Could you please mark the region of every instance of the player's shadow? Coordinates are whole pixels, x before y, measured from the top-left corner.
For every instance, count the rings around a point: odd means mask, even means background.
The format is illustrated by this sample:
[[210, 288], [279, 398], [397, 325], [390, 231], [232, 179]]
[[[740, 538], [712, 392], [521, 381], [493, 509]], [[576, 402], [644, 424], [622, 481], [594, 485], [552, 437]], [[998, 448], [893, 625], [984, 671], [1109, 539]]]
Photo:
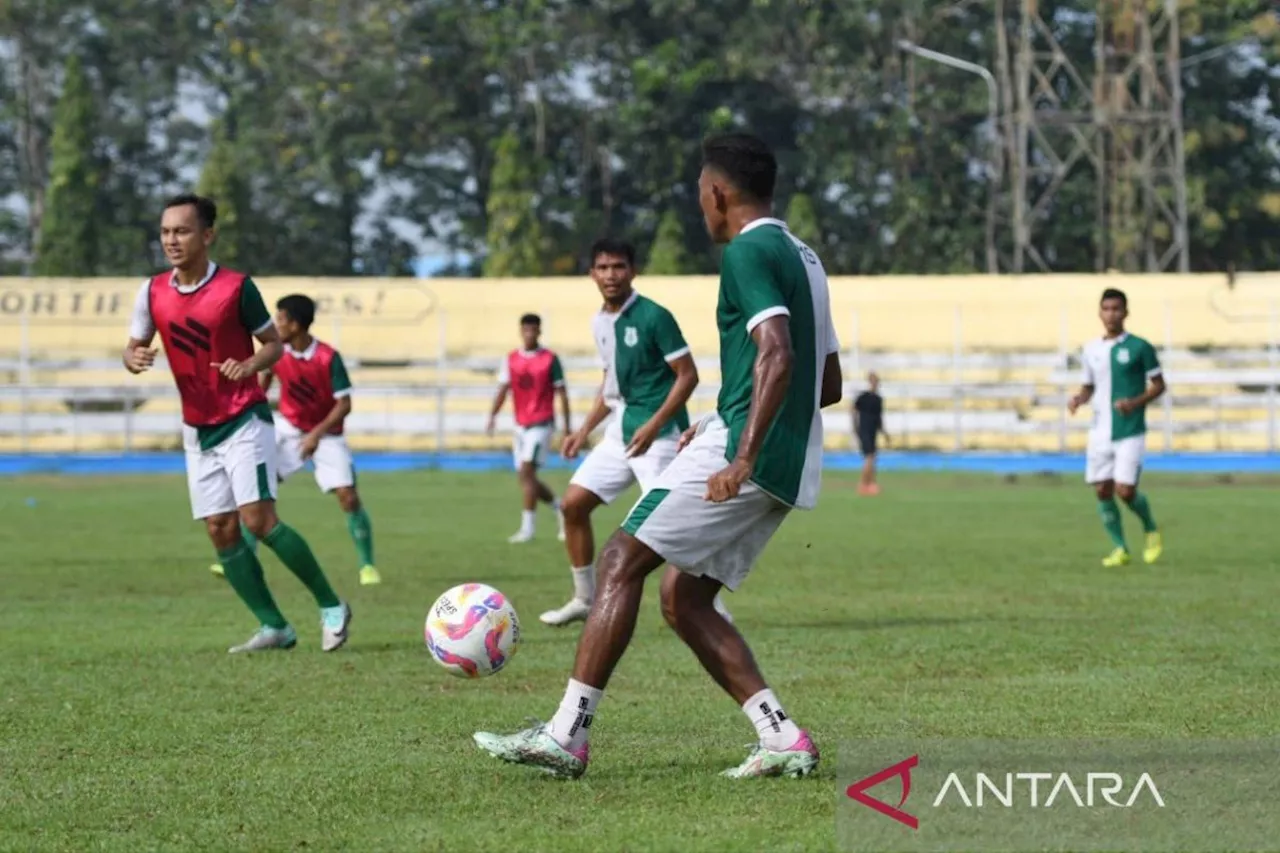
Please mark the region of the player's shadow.
[[[807, 621], [767, 620], [750, 624], [762, 628], [810, 629], [833, 630], [868, 631], [919, 628], [936, 628], [995, 621], [993, 617], [939, 617], [917, 616], [891, 617], [871, 619], [842, 618], [837, 616]], [[744, 627], [749, 628], [744, 621]]]

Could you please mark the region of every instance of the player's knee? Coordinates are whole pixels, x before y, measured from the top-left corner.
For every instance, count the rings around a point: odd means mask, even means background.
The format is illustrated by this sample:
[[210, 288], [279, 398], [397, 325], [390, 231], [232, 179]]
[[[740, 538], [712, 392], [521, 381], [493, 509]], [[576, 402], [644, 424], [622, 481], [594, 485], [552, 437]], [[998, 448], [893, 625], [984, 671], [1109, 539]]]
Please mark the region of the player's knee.
[[234, 512], [214, 515], [205, 518], [206, 529], [210, 539], [215, 548], [219, 550], [226, 550], [232, 547], [240, 536], [238, 515]]
[[561, 503], [561, 512], [567, 524], [585, 524], [589, 522], [590, 516], [595, 504], [590, 493], [578, 488], [573, 488], [568, 491]]
[[645, 545], [624, 531], [618, 529], [603, 546], [597, 561], [597, 581], [598, 595], [607, 595], [609, 590], [637, 583], [643, 583], [643, 579], [655, 568], [661, 564], [661, 560]]
[[1110, 500], [1114, 497], [1115, 492], [1114, 483], [1110, 481], [1095, 484], [1095, 491], [1098, 499], [1103, 501]]
[[1135, 486], [1127, 484], [1116, 484], [1115, 489], [1117, 496], [1126, 503], [1132, 502], [1136, 495], [1136, 490]]
[[277, 525], [278, 521], [273, 501], [260, 501], [240, 507], [240, 520], [249, 531], [258, 539], [262, 539]]
[[358, 495], [353, 487], [341, 487], [336, 490], [337, 499], [343, 511], [347, 513], [352, 513], [360, 510], [360, 503]]

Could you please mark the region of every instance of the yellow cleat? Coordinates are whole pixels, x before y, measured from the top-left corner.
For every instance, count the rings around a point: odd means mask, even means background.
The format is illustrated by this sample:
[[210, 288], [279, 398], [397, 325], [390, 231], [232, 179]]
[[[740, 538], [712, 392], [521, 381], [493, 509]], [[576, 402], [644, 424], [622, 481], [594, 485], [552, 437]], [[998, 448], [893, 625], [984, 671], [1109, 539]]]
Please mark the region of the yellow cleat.
[[209, 567], [212, 574], [221, 577], [225, 577], [224, 567], [219, 563], [214, 563]]
[[1109, 568], [1113, 568], [1125, 566], [1129, 564], [1131, 559], [1127, 550], [1123, 548], [1117, 548], [1102, 560], [1102, 566]]
[[365, 586], [372, 585], [376, 585], [381, 583], [381, 578], [379, 573], [375, 567], [371, 565], [366, 565], [360, 571], [360, 584]]
[[1145, 564], [1153, 564], [1158, 560], [1162, 553], [1162, 537], [1160, 531], [1153, 531], [1146, 534], [1145, 546], [1143, 554]]

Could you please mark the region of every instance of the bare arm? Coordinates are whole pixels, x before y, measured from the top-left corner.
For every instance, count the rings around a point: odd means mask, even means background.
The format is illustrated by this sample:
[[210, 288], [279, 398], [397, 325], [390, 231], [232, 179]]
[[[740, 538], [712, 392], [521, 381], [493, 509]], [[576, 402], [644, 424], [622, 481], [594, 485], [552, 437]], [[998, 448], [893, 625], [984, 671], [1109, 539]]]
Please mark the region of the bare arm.
[[754, 365], [752, 397], [746, 422], [740, 438], [734, 461], [754, 467], [769, 429], [783, 405], [793, 374], [794, 359], [789, 330], [789, 316], [774, 316], [760, 323], [751, 334], [758, 349]]
[[676, 376], [676, 380], [663, 403], [651, 420], [660, 431], [689, 400], [700, 380], [692, 354], [686, 354], [669, 363]]
[[572, 433], [570, 402], [566, 386], [562, 384], [555, 389], [559, 400], [562, 413], [565, 435]]
[[609, 414], [609, 409], [604, 399], [604, 386], [602, 382], [592, 407], [579, 431], [585, 437], [595, 430]]
[[349, 415], [352, 409], [352, 403], [350, 395], [344, 395], [336, 400], [334, 406], [326, 416], [311, 432], [316, 435], [326, 435]]
[[1124, 413], [1128, 413], [1146, 406], [1161, 396], [1167, 388], [1163, 375], [1154, 375], [1150, 380], [1142, 394], [1134, 398], [1118, 401], [1115, 407]]
[[273, 371], [268, 370], [261, 373], [260, 380], [261, 387], [264, 393], [268, 391], [272, 385], [275, 377]]
[[1090, 384], [1086, 384], [1081, 386], [1080, 390], [1068, 401], [1068, 411], [1073, 414], [1077, 411], [1079, 407], [1089, 402], [1093, 395], [1096, 386]]
[[490, 424], [494, 421], [505, 403], [508, 392], [510, 387], [508, 383], [500, 383], [497, 389], [491, 406], [491, 410], [489, 416]]
[[248, 361], [248, 365], [254, 374], [267, 370], [277, 363], [283, 354], [283, 346], [277, 329], [273, 323], [254, 335], [262, 345]]
[[820, 397], [820, 407], [824, 408], [839, 403], [843, 396], [843, 381], [842, 370], [838, 353], [831, 353], [827, 355], [824, 367]]

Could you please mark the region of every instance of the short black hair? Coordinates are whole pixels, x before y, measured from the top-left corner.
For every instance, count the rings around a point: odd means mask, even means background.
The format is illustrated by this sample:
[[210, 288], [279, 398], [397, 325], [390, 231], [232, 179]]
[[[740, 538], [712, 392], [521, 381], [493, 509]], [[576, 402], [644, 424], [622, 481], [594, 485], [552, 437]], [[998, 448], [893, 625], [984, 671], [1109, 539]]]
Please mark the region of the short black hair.
[[520, 321], [520, 326], [531, 325], [541, 326], [541, 319], [539, 315], [535, 313], [527, 313], [521, 316]]
[[706, 139], [702, 145], [704, 167], [711, 167], [721, 172], [737, 189], [759, 202], [772, 202], [777, 175], [777, 162], [769, 146], [761, 139], [749, 134], [736, 133], [716, 136]]
[[217, 216], [217, 205], [212, 199], [193, 193], [184, 193], [172, 197], [165, 202], [163, 210], [189, 205], [195, 206], [199, 220], [206, 229], [214, 227]]
[[601, 254], [624, 257], [630, 267], [635, 267], [635, 248], [629, 241], [611, 237], [602, 237], [594, 242], [591, 247], [590, 262], [592, 267]]
[[308, 330], [314, 322], [316, 307], [314, 300], [303, 294], [290, 294], [280, 299], [276, 305], [277, 309], [283, 312], [291, 319], [300, 325], [304, 330]]
[[1100, 304], [1110, 299], [1115, 299], [1120, 301], [1123, 307], [1127, 308], [1127, 295], [1122, 291], [1115, 288], [1108, 288], [1103, 291], [1100, 301]]

